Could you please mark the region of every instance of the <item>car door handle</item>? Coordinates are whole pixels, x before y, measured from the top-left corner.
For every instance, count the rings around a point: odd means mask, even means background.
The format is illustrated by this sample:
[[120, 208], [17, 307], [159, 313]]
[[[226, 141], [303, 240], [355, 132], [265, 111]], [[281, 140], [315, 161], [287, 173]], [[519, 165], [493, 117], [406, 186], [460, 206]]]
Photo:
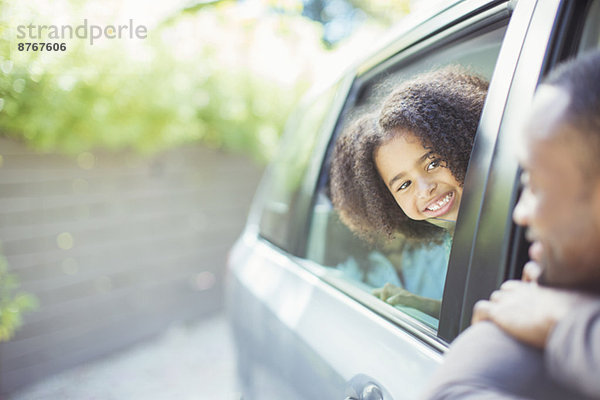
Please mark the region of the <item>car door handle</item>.
[[388, 392], [382, 384], [375, 379], [365, 374], [357, 374], [348, 381], [346, 390], [344, 394], [346, 396], [344, 400], [393, 400], [393, 396]]
[[383, 400], [383, 394], [380, 388], [374, 384], [370, 384], [366, 385], [363, 390], [361, 400]]
[[363, 388], [362, 393], [359, 398], [352, 396], [348, 396], [343, 400], [383, 400], [383, 394], [380, 388], [374, 384], [370, 383]]

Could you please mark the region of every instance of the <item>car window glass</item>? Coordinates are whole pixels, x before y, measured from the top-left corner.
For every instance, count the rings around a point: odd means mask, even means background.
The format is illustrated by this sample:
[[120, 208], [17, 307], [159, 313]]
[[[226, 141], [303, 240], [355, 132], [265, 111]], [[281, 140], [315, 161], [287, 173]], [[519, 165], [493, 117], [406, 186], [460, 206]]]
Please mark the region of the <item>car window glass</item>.
[[[433, 329], [437, 329], [438, 318], [427, 309], [436, 304], [439, 309], [443, 294], [447, 265], [451, 247], [451, 233], [442, 234], [435, 242], [425, 243], [399, 239], [389, 243], [374, 245], [360, 239], [343, 224], [333, 207], [327, 185], [331, 152], [331, 147], [322, 170], [321, 183], [315, 198], [306, 248], [308, 258], [316, 263], [325, 277], [329, 276], [334, 280], [342, 280], [367, 293], [382, 289], [386, 284], [391, 294], [399, 288], [426, 300], [416, 307], [402, 295], [401, 303], [392, 305], [382, 302], [393, 313], [400, 312], [411, 317]], [[392, 59], [359, 89], [351, 105], [347, 106], [340, 128], [335, 131], [337, 136], [358, 117], [378, 110], [386, 96], [401, 82], [419, 73], [451, 64], [458, 64], [490, 80], [505, 30], [503, 23], [429, 49], [407, 58]], [[329, 147], [336, 145], [333, 139]]]
[[299, 195], [301, 184], [305, 174], [322, 125], [338, 90], [338, 84], [333, 86], [319, 96], [303, 102], [289, 119], [283, 139], [276, 156], [265, 175], [264, 182], [268, 182], [265, 191], [265, 202], [261, 217], [259, 230], [262, 236], [283, 249], [292, 252], [294, 243], [293, 234], [295, 226], [292, 222], [294, 207]]
[[587, 13], [586, 19], [583, 30], [579, 47], [579, 52], [582, 52], [594, 49], [600, 46], [600, 25], [598, 22], [600, 19], [600, 1], [594, 1], [591, 5]]

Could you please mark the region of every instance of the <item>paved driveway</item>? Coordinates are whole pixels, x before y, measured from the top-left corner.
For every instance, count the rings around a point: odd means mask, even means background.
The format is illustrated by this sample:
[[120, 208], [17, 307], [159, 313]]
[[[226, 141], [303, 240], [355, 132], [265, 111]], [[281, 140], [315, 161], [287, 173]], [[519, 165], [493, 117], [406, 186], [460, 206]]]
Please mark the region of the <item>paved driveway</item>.
[[182, 400], [240, 400], [241, 394], [236, 389], [234, 355], [232, 347], [232, 338], [224, 314], [217, 314], [209, 317], [193, 325], [177, 325], [171, 327], [159, 337], [98, 361], [86, 364], [47, 379], [10, 396], [10, 400], [72, 399], [99, 400], [173, 399]]

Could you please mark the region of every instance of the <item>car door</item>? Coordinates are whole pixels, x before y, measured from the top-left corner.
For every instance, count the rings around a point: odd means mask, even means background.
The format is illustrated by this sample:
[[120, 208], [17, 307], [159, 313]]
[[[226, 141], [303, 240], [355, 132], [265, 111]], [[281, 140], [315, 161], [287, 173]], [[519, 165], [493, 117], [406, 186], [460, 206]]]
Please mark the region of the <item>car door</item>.
[[[510, 125], [504, 117], [509, 96], [518, 96], [512, 76], [527, 76], [517, 68], [532, 57], [539, 71], [544, 58], [538, 49], [524, 49], [533, 26], [543, 43], [549, 42], [555, 17], [560, 10], [559, 1], [522, 1], [518, 3], [498, 1], [465, 1], [457, 4], [431, 18], [419, 22], [332, 86], [307, 102], [304, 113], [292, 120], [278, 159], [269, 168], [257, 197], [245, 232], [230, 255], [229, 304], [239, 356], [239, 367], [246, 399], [380, 398], [389, 400], [416, 398], [439, 362], [448, 344], [466, 324], [473, 300], [488, 295], [506, 275], [506, 261], [489, 262], [489, 255], [507, 258], [513, 230], [509, 217], [515, 190], [506, 193], [506, 184], [496, 187], [495, 173], [500, 175], [514, 190], [517, 171], [514, 162], [503, 169], [504, 132]], [[347, 122], [357, 114], [376, 108], [394, 83], [427, 69], [451, 63], [463, 64], [492, 80], [464, 187], [464, 193], [451, 251], [439, 321], [409, 309], [393, 307], [373, 297], [368, 284], [348, 273], [349, 255], [368, 261], [371, 249], [351, 235], [336, 218], [327, 193], [328, 165], [332, 145]], [[496, 192], [504, 195], [503, 202], [493, 200]], [[532, 94], [535, 83], [521, 89]]]

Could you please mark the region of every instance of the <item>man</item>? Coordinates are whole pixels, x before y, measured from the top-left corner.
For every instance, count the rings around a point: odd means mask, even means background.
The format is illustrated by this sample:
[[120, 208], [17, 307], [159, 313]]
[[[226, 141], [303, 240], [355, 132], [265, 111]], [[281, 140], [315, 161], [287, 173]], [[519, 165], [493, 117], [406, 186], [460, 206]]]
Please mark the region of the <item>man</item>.
[[532, 244], [529, 250], [531, 261], [524, 268], [523, 281], [509, 281], [491, 295], [490, 300], [476, 303], [473, 319], [475, 325], [459, 336], [448, 353], [444, 364], [433, 380], [434, 385], [428, 392], [427, 399], [506, 399], [511, 398], [554, 399], [600, 399], [600, 93], [600, 52], [594, 52], [557, 68], [538, 88], [523, 130], [523, 144], [519, 155], [524, 189], [512, 216], [515, 222], [528, 228], [527, 235]]

